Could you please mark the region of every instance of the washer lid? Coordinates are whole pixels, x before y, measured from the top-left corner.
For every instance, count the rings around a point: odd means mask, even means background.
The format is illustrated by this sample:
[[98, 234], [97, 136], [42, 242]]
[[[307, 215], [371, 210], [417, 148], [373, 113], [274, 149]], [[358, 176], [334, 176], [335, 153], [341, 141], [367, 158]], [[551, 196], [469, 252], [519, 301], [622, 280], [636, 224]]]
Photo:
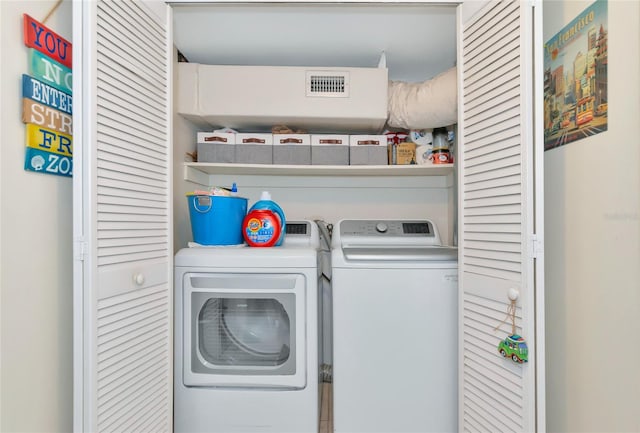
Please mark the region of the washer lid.
[[371, 246], [343, 247], [342, 251], [346, 260], [361, 261], [428, 261], [432, 262], [451, 261], [457, 260], [458, 248], [448, 247], [391, 247], [383, 245], [381, 246]]

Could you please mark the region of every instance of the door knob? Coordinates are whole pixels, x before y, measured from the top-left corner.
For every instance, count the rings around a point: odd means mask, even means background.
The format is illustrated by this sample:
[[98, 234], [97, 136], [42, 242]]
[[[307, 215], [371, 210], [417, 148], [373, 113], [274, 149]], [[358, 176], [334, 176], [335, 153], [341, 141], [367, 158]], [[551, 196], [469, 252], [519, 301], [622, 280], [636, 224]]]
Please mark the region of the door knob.
[[144, 284], [145, 280], [145, 278], [143, 274], [141, 273], [137, 273], [133, 275], [133, 280], [136, 285], [140, 286]]
[[519, 292], [518, 290], [514, 288], [510, 288], [508, 291], [508, 298], [512, 301], [517, 301], [519, 297]]

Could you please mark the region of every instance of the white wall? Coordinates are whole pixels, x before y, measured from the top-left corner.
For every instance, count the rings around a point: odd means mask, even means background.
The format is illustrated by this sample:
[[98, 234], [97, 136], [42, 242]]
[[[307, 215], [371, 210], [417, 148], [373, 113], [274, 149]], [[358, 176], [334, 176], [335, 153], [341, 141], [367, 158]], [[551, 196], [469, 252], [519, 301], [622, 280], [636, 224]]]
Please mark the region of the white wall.
[[[314, 220], [319, 219], [335, 224], [339, 219], [348, 218], [357, 219], [376, 218], [401, 219], [399, 218], [432, 219], [439, 229], [444, 242], [451, 245], [452, 231], [449, 197], [451, 189], [450, 180], [446, 176], [426, 177], [384, 177], [314, 176], [243, 176], [221, 175], [213, 177], [212, 185], [227, 186], [237, 182], [240, 195], [249, 199], [249, 207], [258, 200], [262, 191], [266, 190], [270, 192], [272, 197], [284, 210], [287, 220], [306, 219]], [[186, 211], [187, 203], [182, 194], [177, 205]], [[175, 209], [176, 220], [181, 212]], [[191, 184], [189, 190], [193, 190], [195, 186]], [[179, 226], [183, 223], [176, 221]]]
[[[640, 370], [638, 366], [640, 353], [640, 115], [640, 1], [608, 0], [608, 131], [549, 151], [545, 152], [545, 203], [546, 307], [547, 429], [551, 432], [640, 432]], [[544, 1], [544, 40], [549, 40], [592, 2], [588, 1]]]
[[[72, 180], [67, 178], [24, 171], [25, 145], [24, 125], [21, 121], [21, 75], [28, 72], [27, 49], [23, 44], [22, 14], [26, 13], [41, 22], [56, 1], [15, 1], [1, 0], [0, 5], [0, 87], [1, 101], [0, 190], [0, 312], [0, 355], [0, 430], [4, 432], [72, 432]], [[71, 40], [71, 1], [65, 0], [46, 25], [67, 39]]]

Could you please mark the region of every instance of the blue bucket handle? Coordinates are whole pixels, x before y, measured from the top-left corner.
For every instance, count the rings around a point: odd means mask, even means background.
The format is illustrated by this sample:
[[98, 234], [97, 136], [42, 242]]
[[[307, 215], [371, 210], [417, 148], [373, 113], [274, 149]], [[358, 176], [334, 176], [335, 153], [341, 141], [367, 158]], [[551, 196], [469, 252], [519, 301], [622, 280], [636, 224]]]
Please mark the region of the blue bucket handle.
[[[210, 211], [212, 207], [213, 201], [211, 196], [205, 195], [195, 195], [191, 197], [193, 202], [193, 207], [197, 212], [202, 213], [206, 213]], [[201, 203], [201, 199], [204, 198], [208, 199], [208, 207], [205, 209], [201, 209], [197, 206]]]

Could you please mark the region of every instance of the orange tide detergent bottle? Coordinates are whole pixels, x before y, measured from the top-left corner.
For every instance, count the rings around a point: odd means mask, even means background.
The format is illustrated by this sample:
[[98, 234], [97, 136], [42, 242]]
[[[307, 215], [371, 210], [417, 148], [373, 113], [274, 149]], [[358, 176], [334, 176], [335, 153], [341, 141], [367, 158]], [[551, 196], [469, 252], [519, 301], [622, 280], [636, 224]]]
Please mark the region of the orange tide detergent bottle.
[[263, 191], [260, 198], [249, 210], [243, 222], [243, 236], [248, 245], [254, 247], [268, 247], [281, 245], [284, 239], [286, 228], [286, 222], [284, 213], [280, 206], [271, 200], [271, 196], [268, 191]]
[[281, 229], [279, 219], [275, 213], [269, 210], [251, 210], [246, 216], [243, 223], [243, 236], [247, 244], [252, 247], [270, 247], [275, 245], [279, 238], [282, 230]]

